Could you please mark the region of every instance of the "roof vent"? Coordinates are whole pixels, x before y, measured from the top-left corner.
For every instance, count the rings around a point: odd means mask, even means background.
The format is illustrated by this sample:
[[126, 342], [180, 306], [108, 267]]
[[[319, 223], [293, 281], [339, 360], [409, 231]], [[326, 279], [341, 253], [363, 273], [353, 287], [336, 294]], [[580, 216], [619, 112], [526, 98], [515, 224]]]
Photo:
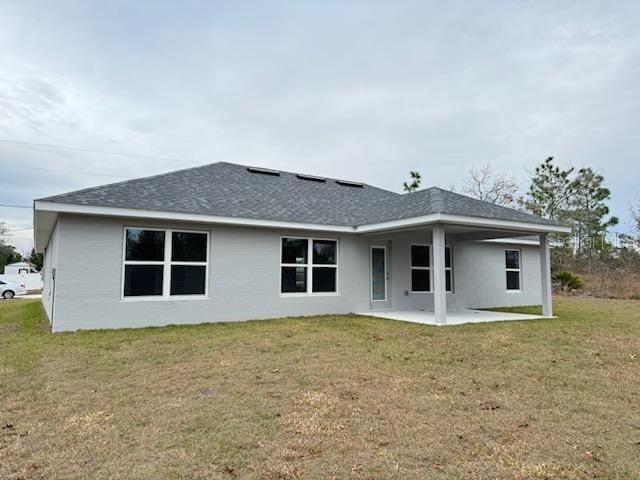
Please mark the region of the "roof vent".
[[322, 177], [315, 176], [302, 174], [296, 174], [297, 178], [310, 181], [321, 182], [326, 182], [326, 179]]
[[360, 183], [342, 180], [336, 180], [336, 183], [340, 184], [340, 185], [358, 188], [363, 188], [364, 186], [364, 184]]
[[253, 173], [255, 173], [274, 176], [280, 176], [280, 171], [256, 167], [248, 167], [247, 170]]

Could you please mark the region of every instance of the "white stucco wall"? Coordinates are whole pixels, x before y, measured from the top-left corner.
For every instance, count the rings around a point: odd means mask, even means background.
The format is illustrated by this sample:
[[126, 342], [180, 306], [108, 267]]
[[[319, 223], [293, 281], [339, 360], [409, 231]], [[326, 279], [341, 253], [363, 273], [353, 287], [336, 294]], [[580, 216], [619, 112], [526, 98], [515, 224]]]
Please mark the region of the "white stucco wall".
[[[389, 296], [391, 308], [432, 308], [433, 294], [405, 294], [410, 288], [410, 243], [430, 243], [429, 232], [409, 232], [378, 237], [368, 237], [320, 232], [306, 232], [147, 221], [62, 215], [45, 254], [45, 281], [43, 301], [51, 318], [51, 267], [57, 267], [53, 331], [99, 328], [116, 328], [273, 318], [287, 316], [361, 312], [369, 309], [369, 246], [384, 241], [389, 242], [390, 267]], [[140, 226], [209, 231], [210, 235], [209, 295], [207, 299], [189, 300], [139, 300], [121, 299], [123, 234], [124, 226]], [[537, 246], [517, 246], [523, 251], [522, 293], [507, 293], [505, 284], [504, 251], [509, 245], [481, 243], [453, 244], [455, 293], [447, 294], [449, 308], [540, 304], [540, 272]], [[335, 238], [339, 240], [338, 295], [290, 297], [280, 295], [280, 236]]]
[[[73, 216], [62, 216], [60, 220], [59, 274], [56, 290], [54, 331], [84, 328], [112, 328], [243, 320], [317, 314], [347, 313], [368, 308], [368, 251], [362, 238], [354, 236], [340, 236], [325, 232], [287, 232], [276, 230], [169, 223]], [[209, 299], [150, 300], [121, 299], [123, 231], [125, 225], [210, 231]], [[285, 297], [280, 295], [280, 239], [281, 235], [330, 238], [337, 238], [339, 243], [338, 296]]]
[[55, 321], [55, 316], [53, 310], [53, 294], [54, 284], [52, 276], [52, 269], [57, 268], [58, 257], [59, 235], [59, 223], [56, 223], [51, 236], [44, 252], [43, 267], [41, 272], [43, 284], [42, 287], [42, 299], [45, 310], [50, 320]]

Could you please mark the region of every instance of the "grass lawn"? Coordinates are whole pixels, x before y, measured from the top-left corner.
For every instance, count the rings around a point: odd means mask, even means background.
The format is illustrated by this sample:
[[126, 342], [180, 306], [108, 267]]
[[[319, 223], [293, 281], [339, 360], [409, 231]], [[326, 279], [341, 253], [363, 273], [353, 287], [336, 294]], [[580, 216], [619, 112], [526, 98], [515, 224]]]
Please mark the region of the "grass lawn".
[[556, 310], [561, 319], [469, 325], [443, 328], [354, 316], [338, 316], [136, 330], [98, 331], [51, 335], [48, 330], [39, 300], [0, 301], [0, 479], [62, 478], [215, 478], [408, 478], [640, 478], [640, 301], [556, 298]]

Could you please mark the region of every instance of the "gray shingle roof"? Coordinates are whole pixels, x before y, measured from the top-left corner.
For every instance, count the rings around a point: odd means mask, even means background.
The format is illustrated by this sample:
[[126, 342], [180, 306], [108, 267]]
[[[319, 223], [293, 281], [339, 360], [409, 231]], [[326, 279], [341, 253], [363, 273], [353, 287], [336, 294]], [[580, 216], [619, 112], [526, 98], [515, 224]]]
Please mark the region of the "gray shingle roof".
[[400, 194], [364, 184], [360, 187], [341, 184], [334, 179], [327, 178], [325, 182], [301, 179], [294, 173], [280, 171], [278, 176], [251, 172], [246, 166], [223, 162], [86, 189], [41, 199], [43, 201], [86, 205], [233, 217], [330, 225], [353, 226], [407, 218], [435, 213], [446, 213], [545, 224], [554, 224], [548, 220], [516, 210], [497, 206], [438, 188], [431, 188], [408, 194]]
[[436, 187], [427, 189], [395, 197], [384, 202], [377, 211], [371, 211], [369, 216], [361, 221], [366, 224], [403, 219], [434, 213], [452, 214], [494, 219], [551, 225], [558, 225], [554, 222], [522, 211], [493, 204]]

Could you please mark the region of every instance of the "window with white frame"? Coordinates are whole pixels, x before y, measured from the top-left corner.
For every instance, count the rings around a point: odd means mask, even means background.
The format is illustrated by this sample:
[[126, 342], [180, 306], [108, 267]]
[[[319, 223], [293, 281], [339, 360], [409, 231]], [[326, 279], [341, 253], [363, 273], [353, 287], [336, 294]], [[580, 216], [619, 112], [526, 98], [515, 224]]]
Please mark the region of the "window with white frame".
[[310, 294], [337, 293], [337, 269], [338, 263], [337, 240], [303, 238], [283, 237], [281, 243], [281, 294]]
[[208, 232], [203, 232], [125, 227], [124, 252], [123, 297], [151, 297], [164, 298], [184, 296], [205, 296], [207, 288], [208, 250]]
[[453, 292], [453, 249], [449, 246], [445, 246], [445, 288], [446, 292]]
[[411, 245], [411, 291], [414, 293], [425, 293], [431, 291], [431, 249], [429, 245]]
[[505, 251], [506, 286], [506, 289], [510, 291], [521, 291], [521, 267], [520, 250], [509, 249]]
[[[421, 245], [413, 244], [411, 247], [411, 289], [412, 293], [428, 293], [432, 291], [431, 286], [432, 280], [431, 257], [431, 245]], [[445, 288], [447, 292], [453, 292], [453, 252], [451, 246], [445, 246]]]

